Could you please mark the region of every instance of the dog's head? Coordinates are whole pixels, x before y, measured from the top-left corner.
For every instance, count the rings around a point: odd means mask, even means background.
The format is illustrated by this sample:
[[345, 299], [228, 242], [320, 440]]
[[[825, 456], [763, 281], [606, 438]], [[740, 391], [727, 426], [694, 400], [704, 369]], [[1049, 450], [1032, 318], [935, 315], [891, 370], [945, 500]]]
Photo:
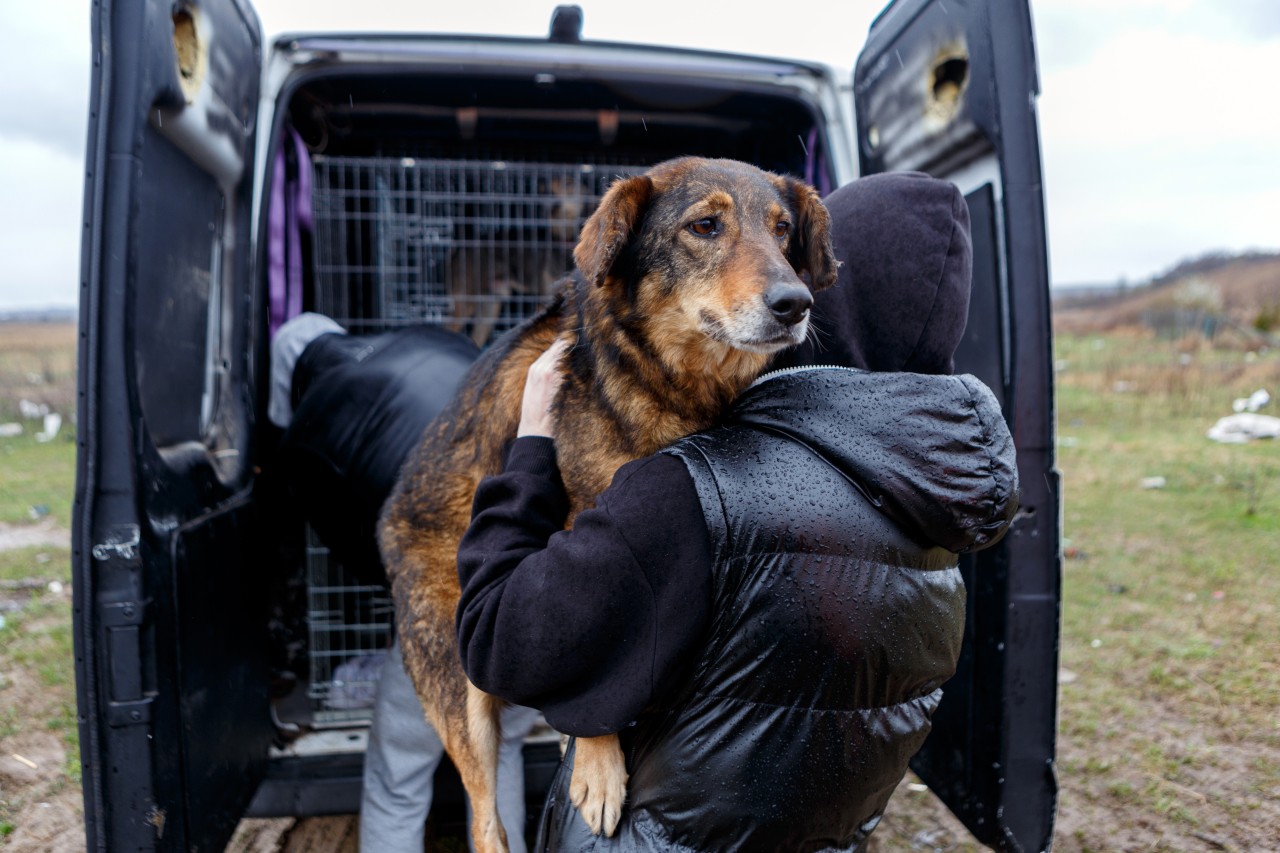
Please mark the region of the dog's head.
[[695, 335], [747, 353], [769, 354], [800, 342], [807, 333], [812, 294], [834, 284], [837, 264], [829, 236], [829, 216], [815, 189], [799, 181], [775, 175], [738, 161], [683, 158], [659, 164], [643, 175], [615, 181], [584, 226], [573, 256], [584, 279], [606, 293], [615, 313], [629, 310], [660, 323], [666, 334]]

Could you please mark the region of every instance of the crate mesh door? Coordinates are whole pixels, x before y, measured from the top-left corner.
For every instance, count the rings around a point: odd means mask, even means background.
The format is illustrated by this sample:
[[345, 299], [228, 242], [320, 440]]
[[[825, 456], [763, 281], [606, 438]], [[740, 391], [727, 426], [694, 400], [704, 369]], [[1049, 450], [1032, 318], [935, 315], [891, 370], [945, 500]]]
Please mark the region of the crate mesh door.
[[321, 725], [370, 720], [379, 672], [391, 639], [393, 606], [387, 589], [379, 584], [361, 584], [355, 581], [308, 527], [306, 554], [307, 614], [309, 642], [309, 696], [313, 703], [313, 723]]
[[[642, 166], [531, 163], [500, 160], [475, 161], [320, 156], [314, 159], [314, 241], [315, 291], [309, 307], [331, 317], [353, 333], [374, 333], [414, 323], [439, 324], [470, 336], [479, 345], [537, 312], [549, 299], [555, 282], [572, 267], [572, 249], [582, 225], [614, 177], [641, 172]], [[378, 665], [392, 634], [392, 605], [385, 587], [356, 584], [309, 529], [306, 562], [310, 670], [308, 691], [315, 725], [341, 725], [370, 720]]]
[[481, 345], [533, 314], [548, 301], [558, 280], [573, 267], [572, 251], [582, 224], [614, 177], [639, 172], [639, 166], [393, 158], [319, 157], [315, 158], [316, 308], [354, 332], [369, 332], [412, 323], [434, 323], [464, 333]]

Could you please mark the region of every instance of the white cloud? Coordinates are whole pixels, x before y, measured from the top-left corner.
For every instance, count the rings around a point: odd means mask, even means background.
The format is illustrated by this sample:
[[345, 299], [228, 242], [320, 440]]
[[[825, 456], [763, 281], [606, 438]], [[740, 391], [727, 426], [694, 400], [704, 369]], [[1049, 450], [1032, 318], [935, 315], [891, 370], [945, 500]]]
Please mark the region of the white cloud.
[[79, 266], [80, 216], [84, 186], [82, 161], [41, 144], [23, 139], [14, 141], [0, 137], [0, 186], [4, 187], [4, 202], [0, 207], [0, 307], [37, 307], [75, 304], [78, 298]]
[[[1280, 247], [1280, 111], [1274, 104], [1275, 57], [1280, 56], [1280, 2], [1260, 0], [1032, 0], [1043, 91], [1039, 106], [1054, 281], [1063, 283], [1147, 277], [1190, 255], [1217, 249]], [[0, 307], [75, 301], [77, 294], [84, 143], [89, 87], [89, 4], [0, 2], [0, 269]], [[760, 12], [745, 4], [727, 14], [723, 5], [650, 0], [638, 14], [634, 2], [583, 0], [587, 38], [660, 43], [812, 59], [850, 70], [881, 0], [833, 4], [826, 0], [797, 0]], [[449, 4], [336, 0], [256, 0], [266, 33], [303, 30], [360, 30], [494, 33], [544, 37], [553, 5], [511, 0]]]
[[1097, 43], [1087, 63], [1068, 63], [1043, 75], [1040, 114], [1054, 281], [1065, 283], [1108, 281], [1122, 276], [1141, 281], [1187, 256], [1218, 249], [1273, 248], [1280, 244], [1280, 160], [1280, 114], [1270, 90], [1280, 40], [1229, 40], [1208, 26], [1205, 33], [1151, 29], [1123, 29]]

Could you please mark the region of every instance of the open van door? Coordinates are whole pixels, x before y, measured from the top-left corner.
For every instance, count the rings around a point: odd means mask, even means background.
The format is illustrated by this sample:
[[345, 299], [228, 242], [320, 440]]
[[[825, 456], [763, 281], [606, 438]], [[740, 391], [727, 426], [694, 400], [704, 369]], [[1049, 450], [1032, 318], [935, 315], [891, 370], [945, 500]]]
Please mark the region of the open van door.
[[221, 850], [230, 836], [265, 766], [271, 732], [262, 594], [254, 595], [250, 493], [254, 460], [253, 286], [250, 230], [261, 44], [257, 18], [248, 4], [231, 0], [101, 0], [93, 5], [93, 60], [80, 297], [78, 452], [73, 538], [75, 652], [87, 843], [89, 850]]
[[968, 328], [956, 358], [956, 371], [975, 374], [993, 389], [1002, 404], [1018, 450], [1023, 505], [1011, 532], [997, 547], [961, 561], [969, 591], [966, 641], [957, 676], [947, 685], [931, 736], [911, 766], [982, 842], [1001, 850], [1040, 851], [1050, 848], [1056, 797], [1054, 762], [1060, 587], [1060, 479], [1055, 467], [1050, 308], [1042, 181], [1035, 99], [1039, 92], [1030, 14], [1026, 0], [897, 0], [875, 20], [853, 75], [860, 173], [916, 169], [956, 183], [969, 201], [974, 247], [974, 279]]

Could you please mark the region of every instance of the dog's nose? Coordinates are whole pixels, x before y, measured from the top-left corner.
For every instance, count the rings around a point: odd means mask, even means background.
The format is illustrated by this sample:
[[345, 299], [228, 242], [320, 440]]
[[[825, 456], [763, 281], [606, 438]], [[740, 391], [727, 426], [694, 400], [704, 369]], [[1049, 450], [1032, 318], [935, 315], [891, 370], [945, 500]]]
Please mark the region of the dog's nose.
[[806, 287], [791, 283], [775, 283], [769, 287], [765, 294], [765, 303], [778, 321], [786, 325], [793, 325], [803, 319], [813, 302], [812, 296]]

